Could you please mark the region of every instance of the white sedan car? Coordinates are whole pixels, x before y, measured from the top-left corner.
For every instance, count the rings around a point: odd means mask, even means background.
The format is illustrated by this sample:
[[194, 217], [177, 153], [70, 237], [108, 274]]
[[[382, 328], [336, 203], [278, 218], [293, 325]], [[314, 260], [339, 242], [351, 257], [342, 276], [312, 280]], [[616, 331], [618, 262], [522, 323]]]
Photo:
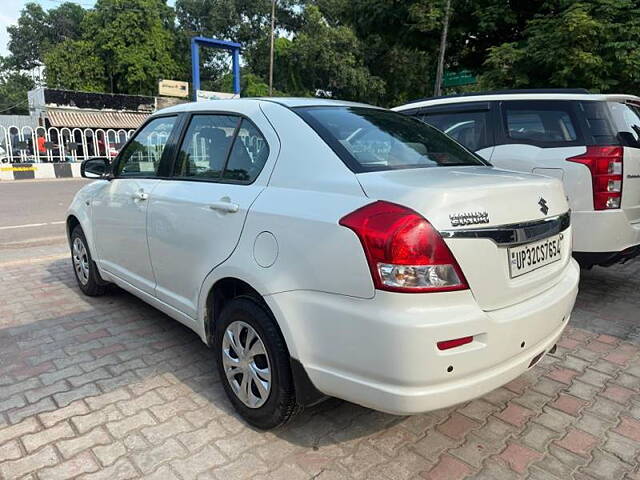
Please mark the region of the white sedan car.
[[570, 213], [560, 180], [497, 170], [432, 127], [396, 112], [360, 104], [312, 99], [238, 99], [180, 105], [152, 114], [110, 165], [106, 159], [87, 159], [82, 168], [84, 176], [99, 179], [78, 192], [68, 212], [67, 225], [75, 272], [80, 289], [88, 295], [101, 295], [109, 282], [122, 287], [195, 331], [214, 351], [223, 384], [234, 406], [248, 422], [263, 429], [284, 423], [304, 406], [332, 396], [395, 414], [413, 414], [460, 403], [483, 394], [519, 376], [553, 348], [567, 324], [577, 295], [579, 269], [571, 257]]

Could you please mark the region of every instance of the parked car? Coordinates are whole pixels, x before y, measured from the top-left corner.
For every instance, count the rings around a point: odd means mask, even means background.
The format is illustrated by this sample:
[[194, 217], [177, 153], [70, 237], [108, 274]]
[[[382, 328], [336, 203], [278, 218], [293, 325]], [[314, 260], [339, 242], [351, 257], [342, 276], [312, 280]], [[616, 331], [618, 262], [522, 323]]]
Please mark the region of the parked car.
[[569, 319], [577, 293], [579, 268], [571, 256], [571, 219], [560, 180], [497, 170], [431, 126], [404, 115], [367, 105], [328, 100], [279, 98], [226, 100], [179, 105], [152, 115], [128, 142], [110, 167], [106, 159], [89, 159], [82, 164], [83, 176], [99, 180], [80, 189], [68, 211], [67, 228], [78, 287], [88, 295], [102, 295], [108, 282], [115, 283], [194, 330], [214, 351], [222, 382], [231, 402], [248, 422], [263, 429], [281, 425], [303, 407], [331, 395], [386, 412], [412, 414], [463, 402], [503, 385], [530, 368], [555, 345]]
[[395, 108], [398, 112], [416, 117], [438, 128], [499, 168], [540, 174], [562, 179], [569, 198], [574, 228], [574, 256], [584, 268], [590, 268], [594, 265], [608, 266], [628, 260], [640, 254], [640, 98], [629, 95], [595, 95], [581, 89], [571, 89], [491, 92], [425, 99]]

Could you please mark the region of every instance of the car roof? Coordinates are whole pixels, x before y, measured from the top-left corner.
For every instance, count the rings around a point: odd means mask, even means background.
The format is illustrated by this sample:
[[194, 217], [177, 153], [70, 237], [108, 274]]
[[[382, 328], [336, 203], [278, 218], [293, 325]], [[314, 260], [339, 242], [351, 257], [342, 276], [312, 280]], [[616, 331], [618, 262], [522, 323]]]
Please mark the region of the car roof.
[[435, 97], [417, 100], [391, 109], [395, 111], [399, 111], [408, 110], [430, 106], [474, 102], [486, 102], [508, 100], [563, 100], [596, 101], [635, 102], [640, 102], [640, 97], [632, 95], [620, 94], [593, 94], [581, 89], [567, 89], [563, 90], [540, 90], [536, 91], [518, 90], [493, 92], [482, 92], [471, 94], [465, 94], [449, 96]]
[[275, 102], [291, 108], [296, 107], [319, 106], [355, 106], [377, 108], [381, 108], [371, 105], [357, 102], [353, 102], [344, 100], [326, 99], [311, 97], [263, 97], [259, 100]]
[[340, 100], [326, 99], [310, 97], [251, 97], [249, 98], [226, 99], [184, 103], [163, 109], [156, 112], [154, 114], [159, 114], [189, 112], [218, 110], [226, 110], [233, 111], [238, 107], [242, 108], [252, 104], [263, 102], [277, 103], [288, 108], [314, 106], [355, 106], [373, 108], [381, 108], [366, 104]]

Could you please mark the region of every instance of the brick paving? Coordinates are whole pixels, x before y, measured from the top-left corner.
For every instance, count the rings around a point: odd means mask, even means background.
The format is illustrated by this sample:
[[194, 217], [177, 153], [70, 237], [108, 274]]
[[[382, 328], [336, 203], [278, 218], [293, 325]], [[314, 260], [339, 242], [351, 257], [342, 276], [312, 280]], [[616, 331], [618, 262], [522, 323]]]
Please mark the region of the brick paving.
[[409, 417], [393, 417], [335, 399], [304, 412], [295, 422], [279, 430], [265, 433], [248, 428], [232, 411], [213, 366], [212, 354], [192, 332], [118, 288], [98, 299], [85, 298], [76, 289], [68, 259], [45, 258], [40, 261], [0, 263], [0, 479], [21, 479], [219, 479], [449, 479], [640, 479], [640, 261], [584, 273], [578, 302], [571, 325], [555, 352], [521, 377], [481, 398], [452, 408]]

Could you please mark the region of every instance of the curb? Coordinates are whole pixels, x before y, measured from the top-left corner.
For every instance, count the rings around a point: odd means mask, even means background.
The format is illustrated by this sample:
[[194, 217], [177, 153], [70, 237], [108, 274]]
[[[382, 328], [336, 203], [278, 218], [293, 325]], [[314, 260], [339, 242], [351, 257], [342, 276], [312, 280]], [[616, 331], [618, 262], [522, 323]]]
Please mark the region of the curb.
[[80, 163], [21, 163], [17, 164], [0, 164], [0, 181], [24, 180], [43, 179], [68, 178], [80, 178]]

